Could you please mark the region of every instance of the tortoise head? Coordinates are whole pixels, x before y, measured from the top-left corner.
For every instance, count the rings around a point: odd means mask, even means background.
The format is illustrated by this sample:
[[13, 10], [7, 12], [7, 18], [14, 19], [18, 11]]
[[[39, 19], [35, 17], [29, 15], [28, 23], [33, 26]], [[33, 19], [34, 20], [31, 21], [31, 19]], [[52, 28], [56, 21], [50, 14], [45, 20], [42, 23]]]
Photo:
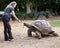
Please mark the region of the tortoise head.
[[28, 27], [26, 28], [31, 28], [31, 25], [26, 23], [24, 23], [24, 26]]
[[26, 25], [26, 23], [22, 23], [24, 24], [25, 27]]

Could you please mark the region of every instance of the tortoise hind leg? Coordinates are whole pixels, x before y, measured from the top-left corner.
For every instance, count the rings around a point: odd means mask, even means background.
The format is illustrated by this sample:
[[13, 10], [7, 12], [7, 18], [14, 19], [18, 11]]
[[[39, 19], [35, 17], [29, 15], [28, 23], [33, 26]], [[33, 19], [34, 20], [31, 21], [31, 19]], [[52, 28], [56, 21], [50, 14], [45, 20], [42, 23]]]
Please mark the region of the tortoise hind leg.
[[58, 36], [58, 34], [54, 32], [53, 35], [54, 36]]
[[57, 32], [56, 34], [55, 31], [52, 31], [48, 34], [52, 34], [54, 36], [58, 36]]

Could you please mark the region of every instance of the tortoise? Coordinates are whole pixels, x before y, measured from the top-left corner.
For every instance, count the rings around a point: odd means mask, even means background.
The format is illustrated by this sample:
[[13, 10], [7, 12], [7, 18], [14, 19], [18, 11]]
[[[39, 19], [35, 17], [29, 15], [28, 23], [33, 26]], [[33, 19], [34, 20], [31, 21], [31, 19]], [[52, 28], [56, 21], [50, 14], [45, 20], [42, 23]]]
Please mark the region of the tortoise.
[[24, 27], [25, 26], [28, 28], [27, 32], [29, 37], [32, 37], [32, 32], [36, 33], [36, 34], [39, 39], [43, 37], [44, 36], [58, 36], [57, 32], [56, 34], [55, 31], [53, 31], [51, 26], [48, 21], [44, 20], [37, 20], [35, 21], [31, 24], [24, 23]]

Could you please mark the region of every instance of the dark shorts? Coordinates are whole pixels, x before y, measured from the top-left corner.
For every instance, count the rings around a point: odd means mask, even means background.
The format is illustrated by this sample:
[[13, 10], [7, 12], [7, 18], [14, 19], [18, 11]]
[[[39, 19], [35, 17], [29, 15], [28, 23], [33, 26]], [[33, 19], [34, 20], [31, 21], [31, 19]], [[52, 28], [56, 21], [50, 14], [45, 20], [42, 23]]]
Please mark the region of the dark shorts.
[[9, 15], [3, 15], [2, 17], [2, 21], [10, 22], [8, 21], [10, 21], [10, 17], [7, 16]]

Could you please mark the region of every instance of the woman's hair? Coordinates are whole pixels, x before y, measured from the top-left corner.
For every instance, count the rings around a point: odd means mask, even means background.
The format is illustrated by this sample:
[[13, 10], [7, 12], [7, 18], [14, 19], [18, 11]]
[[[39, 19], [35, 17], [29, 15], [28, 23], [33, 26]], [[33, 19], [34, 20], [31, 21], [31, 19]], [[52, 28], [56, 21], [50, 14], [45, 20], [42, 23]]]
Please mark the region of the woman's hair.
[[12, 6], [16, 4], [18, 4], [14, 1], [13, 1], [6, 6], [9, 7], [7, 6]]
[[12, 2], [8, 5], [12, 6], [16, 4], [18, 4], [14, 1]]

